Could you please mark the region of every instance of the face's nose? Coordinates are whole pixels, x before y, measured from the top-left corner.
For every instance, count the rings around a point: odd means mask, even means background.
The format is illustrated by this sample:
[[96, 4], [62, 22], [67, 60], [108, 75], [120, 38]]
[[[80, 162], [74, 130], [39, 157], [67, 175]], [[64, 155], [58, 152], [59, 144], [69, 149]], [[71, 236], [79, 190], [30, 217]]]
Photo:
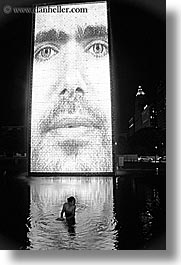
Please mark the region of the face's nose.
[[74, 86], [76, 87], [69, 89], [71, 88], [67, 89], [66, 88], [61, 91], [60, 94], [61, 95], [65, 96], [69, 96], [71, 98], [75, 97], [77, 94], [77, 98], [79, 96], [83, 96], [84, 94], [84, 90], [82, 88], [78, 87]]
[[70, 42], [67, 46], [66, 53], [64, 59], [64, 74], [62, 82], [63, 82], [62, 86], [62, 90], [60, 91], [60, 95], [66, 95], [70, 98], [74, 97], [75, 95], [78, 96], [83, 96], [85, 92], [86, 88], [86, 84], [83, 77], [83, 69], [81, 59], [79, 55], [80, 55], [80, 50], [81, 48], [73, 42]]

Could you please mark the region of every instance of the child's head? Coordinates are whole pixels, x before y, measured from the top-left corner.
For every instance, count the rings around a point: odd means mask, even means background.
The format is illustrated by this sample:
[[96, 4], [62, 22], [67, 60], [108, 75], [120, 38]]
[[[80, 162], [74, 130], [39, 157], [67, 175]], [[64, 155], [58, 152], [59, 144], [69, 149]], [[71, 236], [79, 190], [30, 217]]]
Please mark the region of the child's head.
[[72, 203], [74, 206], [76, 201], [75, 198], [72, 196], [67, 199], [68, 203]]

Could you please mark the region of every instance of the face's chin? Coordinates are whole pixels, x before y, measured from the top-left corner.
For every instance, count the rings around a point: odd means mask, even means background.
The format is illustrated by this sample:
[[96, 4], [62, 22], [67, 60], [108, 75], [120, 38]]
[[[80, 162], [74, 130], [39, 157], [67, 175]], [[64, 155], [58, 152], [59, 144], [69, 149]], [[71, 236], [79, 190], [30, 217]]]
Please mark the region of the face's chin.
[[111, 138], [107, 136], [105, 131], [101, 131], [101, 130], [97, 128], [84, 127], [80, 127], [68, 128], [62, 128], [50, 131], [43, 135], [37, 146], [33, 149], [32, 154], [32, 171], [39, 172], [54, 172], [71, 173], [98, 172], [112, 172], [112, 167]]

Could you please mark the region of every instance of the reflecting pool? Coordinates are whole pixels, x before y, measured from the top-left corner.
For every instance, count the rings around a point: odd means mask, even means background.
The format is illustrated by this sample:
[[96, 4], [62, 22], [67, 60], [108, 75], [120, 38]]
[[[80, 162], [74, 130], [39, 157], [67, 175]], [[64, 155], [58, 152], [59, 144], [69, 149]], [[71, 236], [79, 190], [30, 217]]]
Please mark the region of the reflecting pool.
[[[115, 244], [117, 231], [115, 230], [116, 221], [113, 210], [113, 179], [106, 177], [48, 177], [44, 178], [35, 178], [30, 180], [30, 215], [28, 221], [28, 225], [29, 229], [28, 236], [30, 242], [29, 249], [40, 249], [44, 250], [49, 249], [72, 249], [76, 250], [87, 249], [115, 249]], [[58, 213], [61, 209], [63, 204], [69, 196], [74, 196], [76, 200], [76, 223], [74, 227], [69, 227], [66, 223], [66, 221], [57, 221]]]
[[[0, 228], [0, 248], [7, 249], [50, 250], [48, 249], [66, 250], [103, 250], [138, 249], [165, 249], [165, 233], [166, 229], [165, 220], [165, 201], [165, 175], [152, 172], [143, 172], [129, 173], [123, 172], [122, 176], [112, 177], [99, 176], [75, 177], [59, 177], [55, 176], [47, 177], [28, 177], [24, 174], [14, 177], [10, 177], [1, 178], [0, 193], [0, 205], [1, 209]], [[57, 221], [58, 214], [64, 204], [69, 196], [74, 196], [76, 200], [76, 211], [75, 215], [76, 225], [69, 227], [65, 221]]]

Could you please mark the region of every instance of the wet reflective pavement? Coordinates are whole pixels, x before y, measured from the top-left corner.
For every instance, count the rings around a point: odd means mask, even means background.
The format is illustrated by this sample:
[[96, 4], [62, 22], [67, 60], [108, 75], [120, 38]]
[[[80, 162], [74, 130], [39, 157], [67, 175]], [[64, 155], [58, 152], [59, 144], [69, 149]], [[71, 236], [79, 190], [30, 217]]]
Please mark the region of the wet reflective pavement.
[[[75, 177], [60, 177], [56, 176], [46, 177], [27, 177], [24, 173], [17, 176], [5, 176], [1, 177], [0, 188], [0, 205], [1, 209], [0, 228], [0, 249], [20, 249], [41, 250], [56, 249], [60, 250], [64, 249], [83, 250], [113, 250], [136, 249], [165, 249], [166, 214], [165, 181], [165, 173], [159, 174], [155, 172], [133, 172], [129, 173], [123, 172], [122, 175], [114, 177], [97, 176]], [[65, 221], [57, 221], [58, 213], [68, 196], [74, 196], [76, 199], [76, 222], [75, 226], [69, 227]]]

